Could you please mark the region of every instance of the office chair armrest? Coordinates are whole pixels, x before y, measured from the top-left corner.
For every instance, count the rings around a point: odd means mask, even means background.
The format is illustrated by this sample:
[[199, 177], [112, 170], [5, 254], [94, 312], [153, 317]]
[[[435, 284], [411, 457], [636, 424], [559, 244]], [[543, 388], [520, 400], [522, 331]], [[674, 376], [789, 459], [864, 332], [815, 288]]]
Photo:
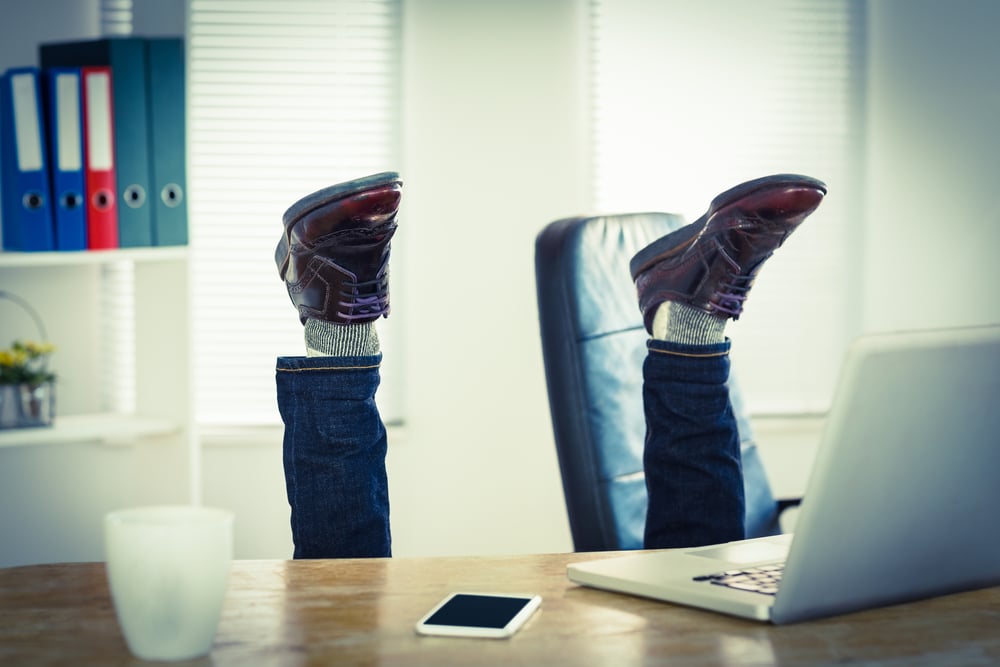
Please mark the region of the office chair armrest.
[[798, 508], [802, 500], [801, 496], [793, 498], [780, 498], [776, 500], [777, 525], [779, 526], [782, 533], [794, 533], [798, 517]]
[[780, 498], [776, 500], [777, 508], [777, 512], [779, 516], [788, 509], [798, 507], [802, 501], [802, 497], [798, 497], [794, 498]]

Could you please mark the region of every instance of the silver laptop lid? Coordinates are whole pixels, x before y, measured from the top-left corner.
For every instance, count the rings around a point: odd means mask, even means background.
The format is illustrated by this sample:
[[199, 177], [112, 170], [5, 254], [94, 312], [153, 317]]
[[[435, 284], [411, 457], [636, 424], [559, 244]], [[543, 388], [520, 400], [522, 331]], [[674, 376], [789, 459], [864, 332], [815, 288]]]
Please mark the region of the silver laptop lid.
[[1000, 584], [1000, 326], [864, 336], [856, 341], [847, 356], [802, 509], [779, 593], [771, 613], [773, 622], [788, 622], [991, 585]]

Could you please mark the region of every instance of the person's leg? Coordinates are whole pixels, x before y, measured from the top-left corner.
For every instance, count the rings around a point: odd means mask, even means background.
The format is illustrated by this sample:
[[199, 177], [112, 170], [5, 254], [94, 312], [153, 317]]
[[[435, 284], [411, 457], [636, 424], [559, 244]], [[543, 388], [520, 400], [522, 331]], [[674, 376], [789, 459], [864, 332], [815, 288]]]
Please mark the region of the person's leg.
[[685, 345], [652, 339], [648, 345], [649, 352], [643, 368], [644, 378], [643, 395], [647, 426], [644, 454], [644, 468], [649, 501], [644, 540], [646, 549], [713, 544], [744, 538], [744, 493], [740, 454], [740, 442], [726, 384], [729, 368], [728, 341], [714, 345]]
[[744, 495], [739, 435], [729, 398], [728, 381], [730, 343], [724, 332], [727, 320], [738, 318], [757, 272], [769, 256], [819, 204], [827, 189], [822, 182], [799, 175], [777, 175], [744, 183], [717, 196], [701, 219], [656, 241], [634, 257], [630, 266], [650, 339], [644, 369], [644, 402], [647, 425], [644, 464], [649, 503], [644, 541], [647, 548], [687, 547], [726, 542], [744, 538]]
[[277, 361], [276, 379], [279, 409], [284, 423], [283, 456], [287, 495], [291, 510], [291, 524], [295, 558], [379, 557], [391, 555], [388, 488], [385, 466], [386, 433], [374, 401], [379, 380], [378, 367], [380, 356], [357, 357], [280, 357]]
[[388, 172], [333, 186], [304, 197], [284, 214], [285, 231], [274, 255], [280, 274], [303, 323], [308, 357], [278, 357], [276, 375], [278, 405], [285, 427], [283, 457], [295, 558], [381, 557], [391, 555], [388, 490], [385, 466], [386, 432], [374, 400], [379, 381], [380, 350], [374, 321], [389, 314], [388, 277], [389, 242], [394, 233], [401, 188], [398, 175]]

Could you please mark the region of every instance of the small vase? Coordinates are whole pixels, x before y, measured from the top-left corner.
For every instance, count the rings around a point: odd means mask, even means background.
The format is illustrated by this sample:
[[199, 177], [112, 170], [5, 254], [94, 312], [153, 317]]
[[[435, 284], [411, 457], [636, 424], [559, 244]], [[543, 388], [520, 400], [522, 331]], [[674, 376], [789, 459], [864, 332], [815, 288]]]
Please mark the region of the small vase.
[[47, 382], [39, 385], [22, 384], [10, 385], [0, 385], [0, 429], [52, 426], [55, 410], [55, 391], [53, 382]]

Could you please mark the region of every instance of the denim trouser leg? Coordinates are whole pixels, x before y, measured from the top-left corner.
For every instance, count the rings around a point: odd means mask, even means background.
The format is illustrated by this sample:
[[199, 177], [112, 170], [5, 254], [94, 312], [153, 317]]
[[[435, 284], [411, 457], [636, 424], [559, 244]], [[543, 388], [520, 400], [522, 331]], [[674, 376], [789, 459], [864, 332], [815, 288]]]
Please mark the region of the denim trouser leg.
[[280, 357], [277, 361], [276, 376], [278, 405], [284, 424], [284, 467], [288, 499], [291, 507], [291, 523], [295, 558], [381, 557], [390, 555], [389, 501], [385, 466], [386, 432], [374, 400], [379, 381], [380, 356], [368, 357]]
[[644, 544], [648, 548], [684, 547], [720, 543], [744, 538], [744, 496], [739, 437], [726, 383], [729, 373], [729, 341], [711, 346], [689, 346], [650, 339], [644, 369], [644, 400], [647, 430], [644, 454], [644, 467], [649, 501]]

